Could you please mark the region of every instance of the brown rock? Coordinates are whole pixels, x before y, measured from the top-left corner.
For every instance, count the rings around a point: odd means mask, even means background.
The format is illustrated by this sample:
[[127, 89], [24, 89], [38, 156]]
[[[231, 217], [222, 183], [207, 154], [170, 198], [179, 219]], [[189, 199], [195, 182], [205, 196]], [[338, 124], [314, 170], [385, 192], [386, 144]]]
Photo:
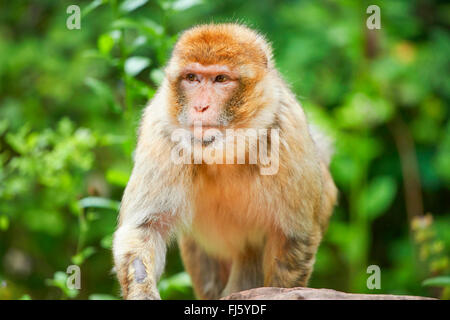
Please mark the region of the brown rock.
[[426, 300], [434, 298], [415, 296], [397, 295], [375, 294], [361, 294], [345, 293], [330, 289], [321, 289], [298, 287], [292, 288], [262, 287], [260, 288], [252, 289], [235, 293], [221, 299], [224, 300]]

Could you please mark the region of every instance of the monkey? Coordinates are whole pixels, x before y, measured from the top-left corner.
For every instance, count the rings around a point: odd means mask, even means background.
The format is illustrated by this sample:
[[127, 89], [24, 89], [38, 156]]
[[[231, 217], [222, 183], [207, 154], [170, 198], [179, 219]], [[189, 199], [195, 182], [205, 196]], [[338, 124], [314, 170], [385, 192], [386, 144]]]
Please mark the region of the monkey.
[[[164, 80], [142, 114], [134, 157], [134, 166], [122, 198], [117, 228], [113, 237], [113, 261], [124, 299], [161, 299], [156, 285], [164, 270], [167, 247], [177, 240], [185, 269], [191, 277], [195, 295], [201, 299], [218, 299], [234, 292], [263, 286], [282, 287], [306, 286], [312, 272], [318, 247], [325, 232], [337, 198], [337, 190], [329, 170], [332, 151], [328, 143], [307, 120], [303, 109], [275, 66], [271, 45], [262, 35], [242, 24], [225, 23], [197, 25], [183, 32], [176, 43], [164, 72]], [[224, 160], [226, 152], [220, 152], [225, 147], [236, 147], [236, 140], [224, 138], [223, 132], [255, 129], [257, 139], [245, 142], [243, 147], [229, 157], [235, 161], [241, 156], [241, 163], [208, 160]], [[263, 161], [249, 162], [252, 151], [264, 150], [259, 140], [265, 140], [270, 162], [278, 162], [273, 171], [265, 174], [261, 170], [272, 164]], [[196, 152], [203, 154], [214, 145], [213, 152], [197, 161], [174, 161], [173, 152], [178, 144], [191, 145], [181, 150], [185, 160], [191, 160]], [[184, 137], [179, 144], [172, 134], [183, 129]]]

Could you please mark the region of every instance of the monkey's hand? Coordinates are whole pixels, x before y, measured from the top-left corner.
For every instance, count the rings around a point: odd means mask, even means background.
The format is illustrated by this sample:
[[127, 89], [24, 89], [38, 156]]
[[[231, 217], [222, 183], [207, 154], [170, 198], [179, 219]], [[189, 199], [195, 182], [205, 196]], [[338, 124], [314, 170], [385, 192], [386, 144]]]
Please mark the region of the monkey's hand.
[[142, 227], [132, 228], [126, 225], [121, 225], [114, 235], [113, 251], [117, 274], [122, 290], [123, 298], [131, 300], [154, 300], [161, 299], [157, 287], [157, 282], [163, 270], [165, 257], [166, 248], [165, 243], [160, 234], [156, 231], [149, 228]]
[[145, 266], [141, 258], [135, 258], [129, 266], [128, 275], [129, 280], [131, 277], [131, 281], [128, 281], [128, 289], [127, 296], [123, 298], [130, 300], [159, 300], [161, 299], [158, 291], [156, 287], [156, 281], [152, 281], [152, 277], [147, 274], [147, 270], [151, 268]]

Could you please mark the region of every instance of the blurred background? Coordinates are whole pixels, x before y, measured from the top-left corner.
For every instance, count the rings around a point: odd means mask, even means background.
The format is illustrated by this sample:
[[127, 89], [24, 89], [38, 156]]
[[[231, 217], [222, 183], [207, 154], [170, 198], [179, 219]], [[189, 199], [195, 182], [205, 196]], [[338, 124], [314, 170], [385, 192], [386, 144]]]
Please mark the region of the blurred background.
[[[258, 30], [273, 44], [277, 66], [298, 97], [311, 120], [335, 138], [336, 152], [330, 167], [340, 192], [339, 202], [319, 251], [310, 286], [359, 293], [407, 294], [450, 298], [450, 132], [449, 109], [450, 3], [444, 0], [336, 1], [329, 0], [309, 1], [116, 0], [70, 1], [38, 0], [32, 1], [1, 1], [0, 6], [0, 299], [119, 299], [119, 287], [112, 272], [111, 237], [116, 225], [117, 208], [132, 168], [132, 152], [135, 146], [137, 126], [142, 109], [154, 93], [163, 76], [163, 67], [180, 32], [200, 22], [240, 22]], [[167, 267], [159, 286], [164, 299], [193, 298], [192, 290], [175, 246], [169, 250]], [[366, 8], [373, 3], [381, 8], [381, 30], [368, 30]], [[68, 289], [66, 268], [73, 263], [81, 267], [81, 290]], [[81, 8], [81, 30], [66, 28], [67, 7], [74, 4]], [[379, 265], [381, 272], [381, 289], [369, 290], [366, 285], [368, 265]]]

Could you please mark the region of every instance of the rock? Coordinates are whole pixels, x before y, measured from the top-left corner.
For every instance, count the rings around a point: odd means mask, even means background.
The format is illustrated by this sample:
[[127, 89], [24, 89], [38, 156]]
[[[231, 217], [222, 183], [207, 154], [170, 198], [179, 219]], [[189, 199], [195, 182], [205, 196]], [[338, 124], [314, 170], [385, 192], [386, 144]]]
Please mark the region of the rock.
[[415, 296], [397, 295], [375, 294], [360, 294], [346, 293], [330, 289], [320, 289], [300, 287], [292, 288], [262, 287], [239, 292], [238, 292], [222, 298], [224, 300], [428, 300], [434, 298]]

